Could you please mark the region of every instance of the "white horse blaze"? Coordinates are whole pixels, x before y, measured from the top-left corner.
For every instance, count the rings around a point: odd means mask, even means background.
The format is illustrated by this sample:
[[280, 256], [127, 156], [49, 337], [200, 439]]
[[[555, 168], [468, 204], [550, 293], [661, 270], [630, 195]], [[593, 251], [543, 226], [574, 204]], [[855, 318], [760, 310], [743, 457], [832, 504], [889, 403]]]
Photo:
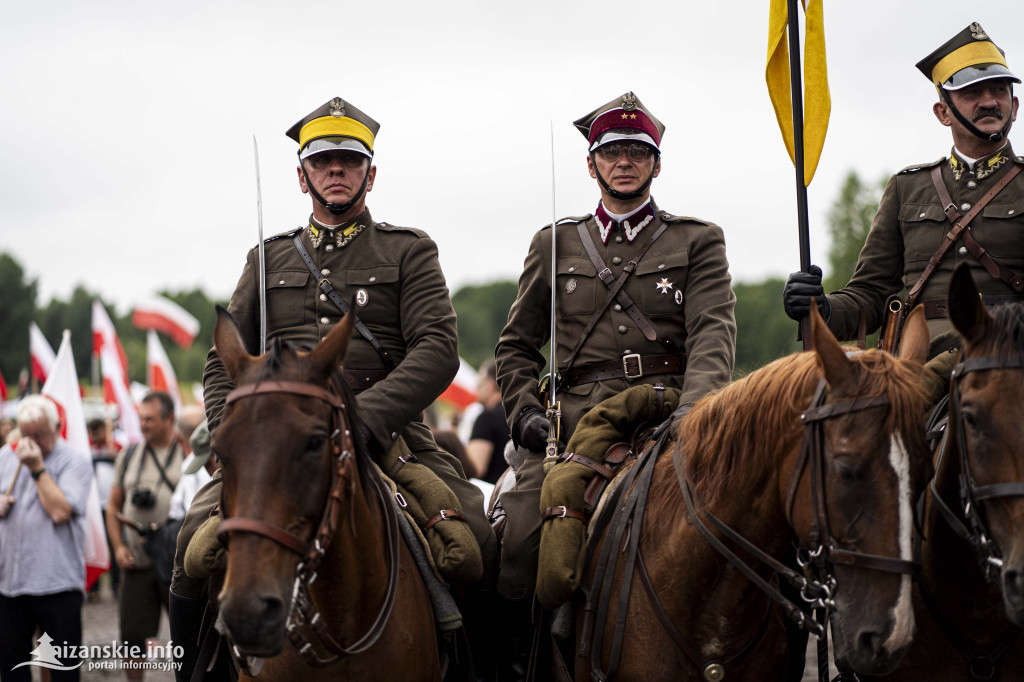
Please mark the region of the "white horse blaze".
[[[912, 530], [913, 522], [910, 483], [910, 467], [909, 456], [900, 436], [894, 432], [890, 439], [889, 460], [895, 472], [898, 483], [899, 517], [899, 539], [901, 560], [912, 561]], [[904, 573], [900, 578], [901, 582], [899, 596], [896, 604], [891, 611], [894, 623], [891, 634], [884, 644], [886, 651], [893, 652], [905, 646], [912, 640], [914, 628], [914, 619], [911, 602], [911, 577]]]

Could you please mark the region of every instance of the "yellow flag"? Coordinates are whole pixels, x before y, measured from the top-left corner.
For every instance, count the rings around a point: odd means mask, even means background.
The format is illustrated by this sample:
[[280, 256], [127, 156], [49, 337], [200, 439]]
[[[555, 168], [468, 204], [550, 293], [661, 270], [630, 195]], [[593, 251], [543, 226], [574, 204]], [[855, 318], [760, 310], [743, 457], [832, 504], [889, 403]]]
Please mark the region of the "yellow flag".
[[[802, 0], [806, 15], [804, 56], [804, 185], [808, 186], [813, 178], [825, 139], [830, 112], [831, 102], [828, 88], [823, 21], [822, 0]], [[771, 0], [769, 23], [769, 39], [766, 72], [766, 80], [769, 92], [787, 150], [795, 164], [787, 27], [787, 0]]]

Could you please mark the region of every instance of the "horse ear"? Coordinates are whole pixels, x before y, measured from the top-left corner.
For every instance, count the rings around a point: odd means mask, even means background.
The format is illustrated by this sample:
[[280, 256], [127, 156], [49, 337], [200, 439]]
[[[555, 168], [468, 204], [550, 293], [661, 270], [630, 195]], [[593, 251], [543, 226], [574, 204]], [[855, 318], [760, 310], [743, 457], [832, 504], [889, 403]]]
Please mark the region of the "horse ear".
[[231, 315], [221, 306], [217, 304], [216, 309], [218, 318], [214, 332], [214, 345], [218, 355], [224, 364], [229, 376], [234, 381], [243, 370], [247, 368], [255, 358], [248, 354], [242, 341], [237, 324]]
[[318, 379], [325, 380], [338, 368], [345, 354], [350, 340], [354, 314], [350, 312], [344, 316], [318, 345], [310, 352], [308, 357], [310, 364], [311, 370]]
[[850, 377], [852, 373], [851, 363], [837, 340], [830, 330], [818, 311], [817, 304], [813, 301], [810, 313], [812, 324], [812, 330], [813, 348], [820, 358], [824, 371], [826, 380], [833, 387], [840, 385]]
[[993, 320], [984, 305], [970, 272], [969, 266], [962, 264], [954, 273], [950, 287], [948, 302], [948, 312], [953, 325], [968, 344], [976, 344], [985, 336]]
[[904, 323], [898, 354], [900, 359], [914, 362], [921, 365], [926, 361], [929, 348], [929, 334], [922, 306], [916, 306]]

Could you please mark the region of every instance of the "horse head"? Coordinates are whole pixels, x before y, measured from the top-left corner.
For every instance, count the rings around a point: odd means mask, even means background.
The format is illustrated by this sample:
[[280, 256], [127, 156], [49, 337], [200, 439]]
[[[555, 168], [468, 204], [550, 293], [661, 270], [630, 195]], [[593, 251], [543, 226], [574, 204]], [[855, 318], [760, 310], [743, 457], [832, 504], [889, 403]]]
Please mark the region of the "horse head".
[[804, 435], [811, 442], [817, 441], [820, 454], [797, 455], [795, 477], [786, 481], [791, 523], [802, 543], [801, 562], [825, 569], [825, 603], [831, 606], [831, 623], [837, 661], [865, 674], [879, 674], [894, 669], [911, 644], [915, 629], [911, 600], [913, 508], [932, 471], [923, 433], [924, 399], [920, 377], [928, 346], [928, 332], [921, 310], [916, 310], [907, 318], [898, 357], [877, 350], [849, 351], [841, 347], [815, 310], [812, 315], [814, 349], [827, 386], [818, 402], [800, 416], [803, 423], [819, 422], [818, 436]]
[[967, 267], [962, 266], [955, 271], [951, 284], [948, 307], [951, 320], [963, 339], [962, 357], [953, 372], [951, 390], [950, 438], [960, 458], [951, 457], [939, 466], [959, 467], [959, 507], [985, 572], [1000, 585], [1008, 619], [1024, 627], [1024, 421], [1021, 417], [1021, 406], [1024, 402], [1022, 371], [1024, 360], [1024, 304], [1017, 303], [998, 307], [990, 314], [981, 299]]
[[323, 555], [321, 532], [335, 497], [351, 496], [359, 481], [351, 469], [351, 431], [345, 409], [352, 397], [334, 375], [347, 349], [352, 325], [346, 315], [312, 351], [306, 352], [274, 339], [265, 356], [252, 356], [246, 351], [234, 320], [220, 307], [214, 337], [216, 351], [237, 388], [227, 398], [222, 421], [215, 433], [213, 446], [223, 464], [220, 537], [229, 545], [226, 577], [218, 598], [221, 618], [238, 652], [250, 656], [269, 657], [280, 653], [298, 585], [297, 572]]

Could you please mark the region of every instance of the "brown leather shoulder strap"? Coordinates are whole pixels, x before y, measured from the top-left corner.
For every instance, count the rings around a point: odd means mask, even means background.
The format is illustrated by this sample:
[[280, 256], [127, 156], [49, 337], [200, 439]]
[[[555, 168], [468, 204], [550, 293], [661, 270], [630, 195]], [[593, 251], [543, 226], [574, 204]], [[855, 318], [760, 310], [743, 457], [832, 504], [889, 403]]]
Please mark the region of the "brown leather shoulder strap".
[[[953, 226], [929, 260], [928, 264], [920, 277], [909, 291], [907, 311], [912, 308], [926, 283], [956, 240], [960, 238], [971, 222], [981, 211], [1024, 167], [1017, 163], [976, 203], [966, 215], [962, 215], [955, 206], [941, 175], [942, 163], [931, 168], [930, 175], [948, 220]], [[964, 237], [965, 245], [993, 277], [1001, 279], [1018, 291], [1024, 290], [1024, 282], [1001, 264], [996, 261], [979, 246], [972, 236]]]
[[653, 243], [664, 233], [668, 226], [667, 222], [662, 221], [662, 225], [654, 232], [634, 259], [627, 264], [617, 280], [603, 261], [597, 251], [596, 245], [584, 222], [577, 223], [577, 229], [582, 243], [597, 271], [599, 277], [609, 290], [605, 298], [594, 314], [581, 334], [567, 360], [563, 371], [571, 366], [586, 340], [613, 300], [617, 300], [648, 340], [656, 340], [671, 352], [678, 352], [679, 347], [672, 339], [663, 335], [644, 312], [635, 304], [622, 287]]

